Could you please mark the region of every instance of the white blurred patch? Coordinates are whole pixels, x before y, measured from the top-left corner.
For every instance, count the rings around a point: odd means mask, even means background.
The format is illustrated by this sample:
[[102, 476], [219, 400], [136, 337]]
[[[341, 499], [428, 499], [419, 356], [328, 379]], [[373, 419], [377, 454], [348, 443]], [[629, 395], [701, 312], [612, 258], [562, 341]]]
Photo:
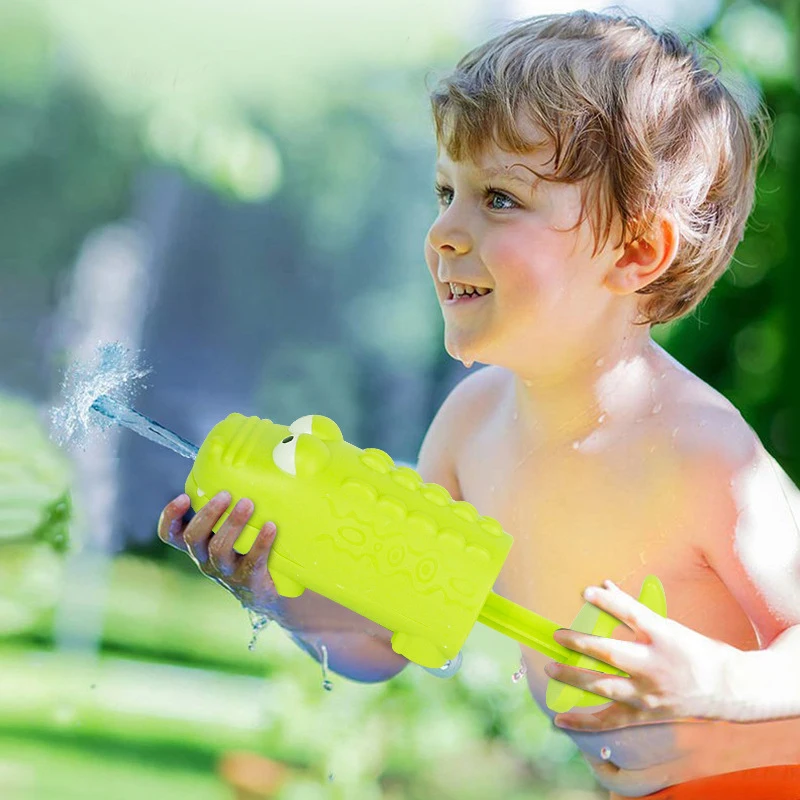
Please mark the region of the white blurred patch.
[[776, 462], [766, 453], [767, 464], [761, 461], [756, 468], [750, 468], [733, 481], [739, 514], [735, 539], [735, 548], [741, 562], [755, 584], [761, 587], [764, 599], [772, 612], [791, 624], [800, 623], [800, 493]]
[[675, 27], [687, 31], [697, 31], [703, 29], [715, 19], [721, 6], [719, 0], [631, 0], [617, 5], [612, 2], [595, 0], [530, 0], [509, 0], [509, 17], [520, 18], [542, 14], [571, 12], [580, 9], [598, 12], [608, 11], [613, 14], [622, 11], [641, 17], [656, 28], [667, 27]]

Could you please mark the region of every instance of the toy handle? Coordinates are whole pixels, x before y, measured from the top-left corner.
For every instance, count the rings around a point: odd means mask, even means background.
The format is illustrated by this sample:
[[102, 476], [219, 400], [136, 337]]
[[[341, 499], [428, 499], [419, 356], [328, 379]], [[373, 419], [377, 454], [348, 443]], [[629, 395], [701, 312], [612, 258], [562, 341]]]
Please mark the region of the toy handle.
[[[546, 703], [549, 709], [558, 713], [566, 712], [575, 707], [602, 705], [611, 702], [608, 698], [550, 678], [548, 682], [546, 692]], [[583, 606], [570, 627], [574, 630], [598, 636], [609, 637], [617, 626], [624, 623], [606, 612], [587, 602]], [[666, 597], [662, 583], [656, 575], [648, 575], [643, 582], [638, 601], [665, 618], [667, 617]], [[629, 675], [611, 665], [575, 651], [569, 651], [569, 658], [556, 660], [568, 665], [629, 677]]]

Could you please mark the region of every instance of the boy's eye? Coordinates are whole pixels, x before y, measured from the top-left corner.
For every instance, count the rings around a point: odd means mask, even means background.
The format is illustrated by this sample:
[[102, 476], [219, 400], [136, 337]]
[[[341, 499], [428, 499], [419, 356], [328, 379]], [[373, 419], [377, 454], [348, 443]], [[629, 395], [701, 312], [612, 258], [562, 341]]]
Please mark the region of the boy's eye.
[[[503, 210], [517, 207], [517, 203], [506, 194], [496, 189], [488, 188], [486, 191], [487, 195], [491, 196], [492, 200], [492, 208], [496, 210]], [[503, 205], [495, 205], [494, 201], [499, 199]]]
[[[489, 201], [491, 210], [506, 210], [518, 207], [517, 202], [505, 193], [492, 187], [487, 187], [484, 194]], [[440, 205], [447, 206], [452, 202], [453, 196], [453, 189], [436, 183], [434, 189]]]
[[449, 188], [437, 183], [434, 185], [434, 190], [438, 200], [441, 205], [448, 205], [452, 198], [452, 190]]

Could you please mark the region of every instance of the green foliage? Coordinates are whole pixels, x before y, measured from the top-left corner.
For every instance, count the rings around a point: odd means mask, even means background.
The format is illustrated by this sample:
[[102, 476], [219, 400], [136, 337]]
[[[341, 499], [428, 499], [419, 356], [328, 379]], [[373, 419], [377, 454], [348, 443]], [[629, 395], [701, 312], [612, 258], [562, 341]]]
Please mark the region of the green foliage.
[[31, 534], [33, 538], [48, 544], [58, 553], [65, 553], [69, 547], [69, 526], [72, 516], [71, 493], [68, 489], [63, 494], [43, 509], [43, 519]]
[[72, 473], [68, 459], [48, 437], [44, 425], [36, 411], [28, 402], [0, 394], [0, 478], [2, 482], [0, 493], [0, 543], [27, 539], [46, 542], [59, 552], [65, 552], [69, 545]]

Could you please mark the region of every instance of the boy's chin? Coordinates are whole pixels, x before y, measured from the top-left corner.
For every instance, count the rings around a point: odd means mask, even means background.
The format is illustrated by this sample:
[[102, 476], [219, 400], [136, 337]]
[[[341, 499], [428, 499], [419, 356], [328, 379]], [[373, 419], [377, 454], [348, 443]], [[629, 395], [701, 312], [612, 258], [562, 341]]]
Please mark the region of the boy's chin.
[[470, 366], [474, 363], [487, 363], [485, 360], [486, 357], [483, 348], [477, 347], [473, 344], [462, 343], [446, 340], [445, 343], [445, 348], [450, 357], [465, 364], [466, 366]]

